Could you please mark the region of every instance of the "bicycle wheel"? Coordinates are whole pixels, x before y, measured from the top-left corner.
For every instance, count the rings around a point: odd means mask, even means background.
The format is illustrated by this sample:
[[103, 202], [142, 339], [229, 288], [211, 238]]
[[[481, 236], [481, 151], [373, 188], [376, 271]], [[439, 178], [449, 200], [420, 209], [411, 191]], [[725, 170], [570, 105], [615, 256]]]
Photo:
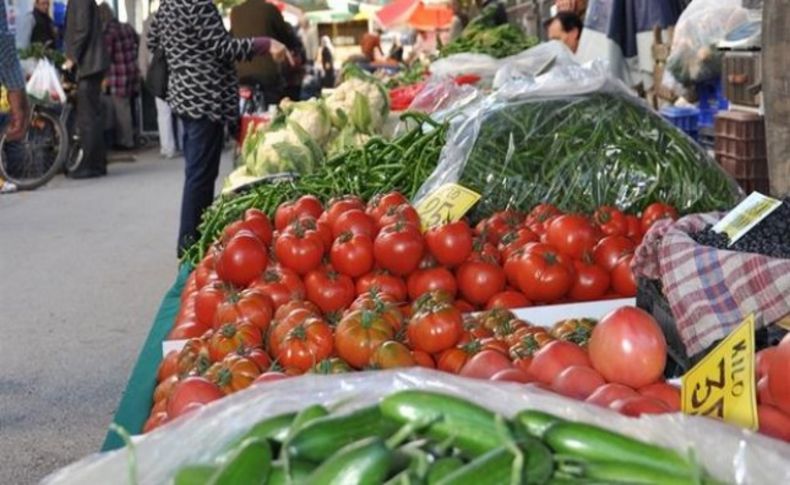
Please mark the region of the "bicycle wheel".
[[32, 190], [45, 184], [55, 176], [62, 168], [68, 145], [65, 130], [57, 117], [34, 106], [29, 129], [21, 141], [7, 141], [4, 133], [0, 141], [0, 174], [23, 190]]

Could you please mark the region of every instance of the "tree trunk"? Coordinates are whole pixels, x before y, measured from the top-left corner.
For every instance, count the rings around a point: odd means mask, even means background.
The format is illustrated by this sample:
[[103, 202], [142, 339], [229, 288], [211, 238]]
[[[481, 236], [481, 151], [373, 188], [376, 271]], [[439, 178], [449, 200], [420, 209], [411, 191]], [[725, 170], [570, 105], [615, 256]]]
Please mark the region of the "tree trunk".
[[765, 113], [769, 171], [772, 195], [779, 196], [790, 194], [790, 53], [790, 0], [764, 0], [762, 41], [763, 45], [762, 84]]

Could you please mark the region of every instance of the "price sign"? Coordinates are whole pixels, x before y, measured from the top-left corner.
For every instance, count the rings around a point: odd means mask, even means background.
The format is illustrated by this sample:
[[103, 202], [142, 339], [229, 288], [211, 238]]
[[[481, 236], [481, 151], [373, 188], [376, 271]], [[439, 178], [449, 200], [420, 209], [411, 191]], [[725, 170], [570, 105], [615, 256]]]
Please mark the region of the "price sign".
[[755, 321], [754, 315], [749, 315], [744, 322], [683, 377], [681, 390], [682, 408], [684, 413], [711, 417], [754, 430], [758, 427], [756, 400], [755, 369], [755, 347], [754, 343]]
[[449, 183], [440, 187], [420, 202], [416, 208], [422, 222], [423, 230], [448, 222], [453, 222], [461, 219], [464, 215], [480, 198], [480, 194], [455, 183]]
[[782, 205], [782, 202], [757, 192], [753, 192], [712, 228], [714, 232], [725, 233], [729, 236], [731, 246], [735, 243], [772, 212]]

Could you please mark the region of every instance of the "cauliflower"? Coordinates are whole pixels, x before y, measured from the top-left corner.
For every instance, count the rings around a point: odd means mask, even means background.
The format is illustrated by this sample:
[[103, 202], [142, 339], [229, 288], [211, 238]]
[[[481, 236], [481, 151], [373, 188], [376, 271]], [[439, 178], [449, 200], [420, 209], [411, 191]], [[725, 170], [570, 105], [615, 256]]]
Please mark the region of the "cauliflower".
[[241, 166], [233, 170], [226, 179], [224, 183], [222, 193], [228, 193], [234, 191], [240, 187], [260, 179], [260, 177], [257, 177], [250, 174], [245, 166]]
[[290, 104], [285, 108], [288, 115], [286, 120], [298, 124], [320, 147], [326, 143], [331, 132], [332, 126], [328, 111], [323, 101], [312, 99], [311, 100]]
[[320, 150], [301, 127], [295, 123], [289, 123], [284, 127], [274, 131], [265, 132], [256, 149], [254, 160], [249, 160], [246, 166], [250, 174], [258, 176], [293, 171], [300, 173], [309, 173], [322, 158]]
[[362, 146], [370, 140], [371, 136], [367, 134], [357, 132], [352, 126], [348, 126], [340, 131], [330, 144], [328, 148], [328, 154], [331, 156], [346, 151], [350, 148]]
[[388, 113], [389, 107], [388, 95], [381, 86], [375, 82], [352, 77], [340, 84], [334, 92], [327, 98], [326, 103], [331, 115], [333, 124], [339, 128], [344, 128], [349, 121], [358, 132], [372, 133], [378, 130], [383, 124]]

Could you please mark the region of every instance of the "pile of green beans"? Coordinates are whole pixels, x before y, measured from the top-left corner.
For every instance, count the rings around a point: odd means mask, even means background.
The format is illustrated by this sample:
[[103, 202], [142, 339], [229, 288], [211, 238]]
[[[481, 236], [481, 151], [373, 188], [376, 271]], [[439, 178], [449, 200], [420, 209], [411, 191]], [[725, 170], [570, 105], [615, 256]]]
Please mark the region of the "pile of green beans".
[[391, 141], [375, 136], [363, 146], [354, 148], [330, 158], [314, 172], [291, 179], [281, 179], [277, 182], [261, 184], [243, 193], [220, 196], [203, 214], [199, 240], [184, 253], [183, 260], [194, 265], [203, 258], [206, 251], [227, 224], [241, 217], [248, 208], [257, 208], [272, 216], [277, 207], [283, 203], [306, 194], [315, 195], [325, 202], [334, 197], [345, 195], [355, 195], [366, 200], [379, 193], [398, 191], [410, 199], [435, 168], [446, 139], [447, 125], [435, 122], [429, 116], [418, 113], [406, 113], [401, 118], [405, 125], [413, 128]]

